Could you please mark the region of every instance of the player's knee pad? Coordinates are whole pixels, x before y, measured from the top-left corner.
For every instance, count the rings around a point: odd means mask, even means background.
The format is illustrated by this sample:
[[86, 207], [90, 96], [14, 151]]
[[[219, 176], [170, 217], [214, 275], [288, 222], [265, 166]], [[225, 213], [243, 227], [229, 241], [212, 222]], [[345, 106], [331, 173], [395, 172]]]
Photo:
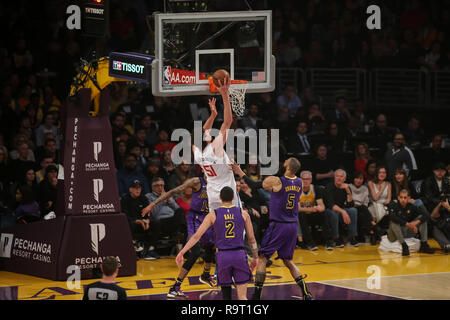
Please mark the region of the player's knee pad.
[[215, 250], [213, 245], [208, 245], [204, 247], [205, 252], [204, 261], [207, 263], [214, 263], [215, 255]]
[[199, 257], [201, 253], [201, 249], [199, 244], [197, 242], [197, 244], [193, 246], [189, 252], [186, 262], [183, 264], [183, 268], [189, 271], [195, 263], [196, 261]]

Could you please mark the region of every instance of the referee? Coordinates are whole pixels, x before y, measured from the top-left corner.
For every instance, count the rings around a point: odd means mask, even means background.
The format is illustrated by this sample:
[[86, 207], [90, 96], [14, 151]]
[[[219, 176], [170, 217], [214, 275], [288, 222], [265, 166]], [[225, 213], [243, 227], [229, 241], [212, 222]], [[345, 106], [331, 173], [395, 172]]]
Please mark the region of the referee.
[[114, 257], [106, 257], [103, 261], [101, 266], [102, 274], [103, 272], [102, 280], [88, 285], [85, 290], [83, 300], [126, 300], [127, 298], [126, 291], [122, 288], [115, 284], [115, 280], [118, 274], [118, 260]]

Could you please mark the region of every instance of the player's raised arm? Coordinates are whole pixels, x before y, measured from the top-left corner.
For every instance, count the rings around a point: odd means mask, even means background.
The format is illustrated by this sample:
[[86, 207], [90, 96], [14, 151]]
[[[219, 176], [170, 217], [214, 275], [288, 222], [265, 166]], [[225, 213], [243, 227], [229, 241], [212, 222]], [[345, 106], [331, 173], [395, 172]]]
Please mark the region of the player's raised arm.
[[232, 111], [229, 96], [230, 78], [231, 77], [227, 76], [222, 80], [224, 81], [218, 80], [220, 85], [216, 88], [221, 94], [224, 105], [224, 119], [220, 129], [220, 135], [213, 141], [220, 141], [220, 147], [223, 147], [225, 145], [227, 137], [227, 131], [231, 126], [233, 120], [232, 115]]
[[196, 177], [187, 180], [181, 185], [164, 193], [154, 201], [148, 205], [148, 206], [143, 209], [141, 214], [143, 217], [151, 213], [151, 212], [156, 205], [170, 198], [176, 194], [180, 194], [186, 189], [189, 187], [196, 189], [200, 186], [201, 183], [200, 178]]
[[281, 189], [282, 185], [281, 179], [278, 177], [272, 176], [270, 176], [265, 179], [264, 178], [263, 185], [262, 183], [264, 189], [271, 192], [277, 192]]
[[210, 226], [214, 224], [216, 218], [215, 216], [215, 212], [211, 211], [205, 218], [199, 228], [195, 233], [189, 240], [183, 248], [178, 254], [176, 258], [176, 262], [179, 268], [181, 268], [183, 264], [184, 260], [184, 254], [192, 248], [200, 239], [204, 233], [208, 230]]
[[208, 100], [210, 101], [208, 102], [210, 107], [211, 113], [209, 117], [205, 123], [203, 127], [203, 130], [206, 131], [211, 129], [213, 125], [215, 119], [217, 115], [216, 103], [216, 99], [214, 98]]

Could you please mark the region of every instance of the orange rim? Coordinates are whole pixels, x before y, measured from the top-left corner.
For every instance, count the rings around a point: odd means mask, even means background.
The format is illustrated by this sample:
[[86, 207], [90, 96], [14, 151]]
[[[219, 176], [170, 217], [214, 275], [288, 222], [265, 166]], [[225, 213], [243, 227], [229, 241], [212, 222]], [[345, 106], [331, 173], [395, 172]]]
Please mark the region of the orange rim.
[[[213, 79], [211, 75], [208, 79], [209, 81], [210, 92], [215, 92], [215, 93], [219, 92], [216, 87], [213, 81]], [[249, 82], [246, 80], [232, 80], [234, 79], [230, 80], [230, 84], [245, 84]]]

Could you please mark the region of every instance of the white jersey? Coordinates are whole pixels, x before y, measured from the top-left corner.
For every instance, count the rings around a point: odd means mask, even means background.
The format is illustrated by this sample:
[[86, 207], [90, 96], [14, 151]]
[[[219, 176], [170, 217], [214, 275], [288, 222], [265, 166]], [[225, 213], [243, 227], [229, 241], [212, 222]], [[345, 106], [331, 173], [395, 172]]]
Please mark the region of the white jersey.
[[230, 166], [231, 162], [225, 151], [223, 151], [223, 157], [217, 157], [213, 150], [213, 144], [211, 143], [201, 152], [198, 148], [194, 147], [194, 161], [201, 166], [207, 178], [207, 191], [210, 211], [221, 207], [220, 192], [223, 187], [228, 186], [232, 188], [235, 195], [233, 201], [233, 205], [241, 207], [239, 197], [236, 191], [236, 184], [233, 171]]

